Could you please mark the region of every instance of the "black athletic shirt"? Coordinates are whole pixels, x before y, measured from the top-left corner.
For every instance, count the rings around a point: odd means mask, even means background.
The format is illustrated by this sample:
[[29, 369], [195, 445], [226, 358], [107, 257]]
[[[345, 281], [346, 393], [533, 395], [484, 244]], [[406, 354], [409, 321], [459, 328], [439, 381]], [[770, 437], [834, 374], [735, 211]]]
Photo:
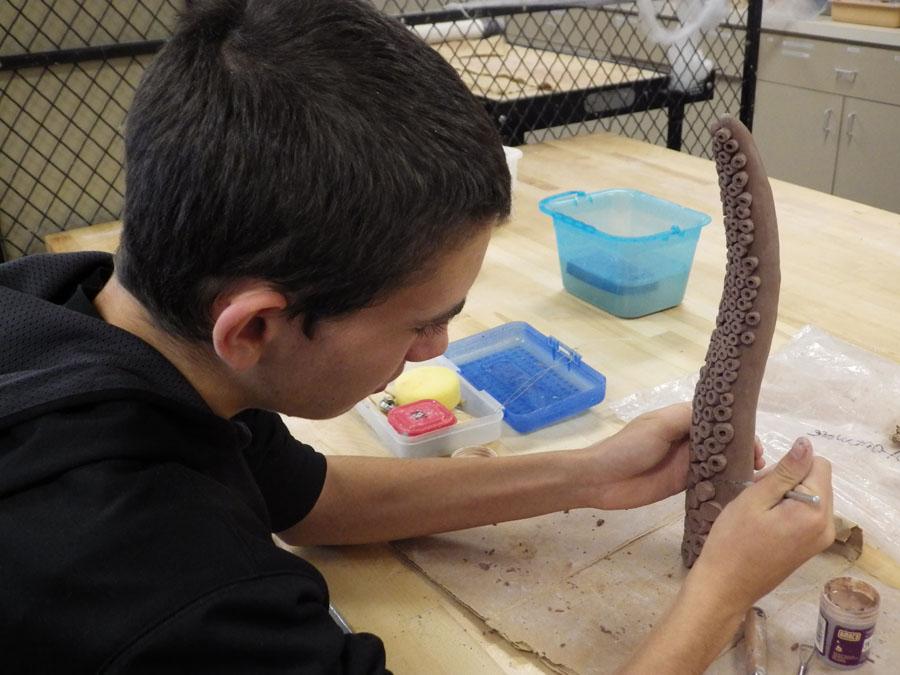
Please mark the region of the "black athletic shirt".
[[4, 672], [70, 672], [361, 673], [384, 672], [384, 650], [378, 638], [367, 634], [344, 635], [328, 616], [328, 592], [317, 569], [273, 544], [271, 535], [300, 521], [315, 504], [325, 479], [326, 458], [292, 438], [278, 415], [267, 411], [247, 411], [230, 421], [216, 416], [172, 364], [138, 337], [103, 322], [91, 302], [112, 271], [111, 257], [100, 253], [26, 257], [0, 266], [0, 532], [0, 648]]

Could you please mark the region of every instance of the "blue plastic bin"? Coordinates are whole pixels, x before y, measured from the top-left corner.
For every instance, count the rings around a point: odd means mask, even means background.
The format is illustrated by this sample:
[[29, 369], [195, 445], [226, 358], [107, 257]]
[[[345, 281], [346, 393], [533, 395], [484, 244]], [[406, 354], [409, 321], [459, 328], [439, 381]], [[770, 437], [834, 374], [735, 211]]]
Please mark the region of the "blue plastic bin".
[[459, 368], [463, 377], [477, 389], [485, 391], [504, 406], [504, 419], [516, 431], [526, 433], [568, 418], [602, 401], [605, 395], [605, 377], [582, 361], [580, 355], [554, 338], [544, 335], [525, 322], [512, 322], [451, 343], [444, 355]]
[[710, 223], [710, 216], [636, 190], [612, 189], [589, 193], [568, 191], [539, 201], [539, 210], [552, 216], [556, 235], [563, 285], [568, 292], [616, 316], [624, 318], [635, 318], [678, 305], [682, 301], [701, 228]]

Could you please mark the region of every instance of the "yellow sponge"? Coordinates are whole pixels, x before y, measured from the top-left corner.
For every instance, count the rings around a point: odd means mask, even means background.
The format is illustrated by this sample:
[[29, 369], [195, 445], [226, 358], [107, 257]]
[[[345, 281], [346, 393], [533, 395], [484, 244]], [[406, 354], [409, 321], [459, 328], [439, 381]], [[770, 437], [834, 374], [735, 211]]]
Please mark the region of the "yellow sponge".
[[398, 405], [402, 405], [428, 399], [436, 400], [452, 411], [460, 402], [460, 383], [458, 375], [451, 369], [440, 366], [424, 366], [410, 369], [400, 375], [391, 387], [392, 393]]

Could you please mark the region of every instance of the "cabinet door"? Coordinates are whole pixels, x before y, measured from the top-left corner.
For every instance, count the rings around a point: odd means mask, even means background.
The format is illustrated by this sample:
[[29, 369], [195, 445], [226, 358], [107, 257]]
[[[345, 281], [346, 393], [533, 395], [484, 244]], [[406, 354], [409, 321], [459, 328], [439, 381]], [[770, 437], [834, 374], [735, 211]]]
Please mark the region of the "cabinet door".
[[814, 91], [760, 80], [757, 84], [753, 133], [769, 176], [825, 192], [831, 192], [836, 158], [843, 99], [841, 95]]
[[900, 107], [886, 104], [847, 97], [844, 104], [843, 117], [834, 186], [834, 194], [881, 208], [900, 213]]

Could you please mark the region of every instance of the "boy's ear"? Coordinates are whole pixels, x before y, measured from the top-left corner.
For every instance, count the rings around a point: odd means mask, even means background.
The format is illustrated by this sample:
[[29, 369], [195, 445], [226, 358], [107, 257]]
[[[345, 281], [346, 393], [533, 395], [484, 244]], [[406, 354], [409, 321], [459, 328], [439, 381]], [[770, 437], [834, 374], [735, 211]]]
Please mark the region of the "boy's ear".
[[218, 298], [214, 304], [214, 315], [215, 319], [212, 331], [212, 344], [217, 355], [235, 371], [242, 372], [254, 366], [260, 359], [267, 343], [274, 335], [277, 320], [287, 304], [287, 300], [283, 294], [269, 288], [256, 287]]

